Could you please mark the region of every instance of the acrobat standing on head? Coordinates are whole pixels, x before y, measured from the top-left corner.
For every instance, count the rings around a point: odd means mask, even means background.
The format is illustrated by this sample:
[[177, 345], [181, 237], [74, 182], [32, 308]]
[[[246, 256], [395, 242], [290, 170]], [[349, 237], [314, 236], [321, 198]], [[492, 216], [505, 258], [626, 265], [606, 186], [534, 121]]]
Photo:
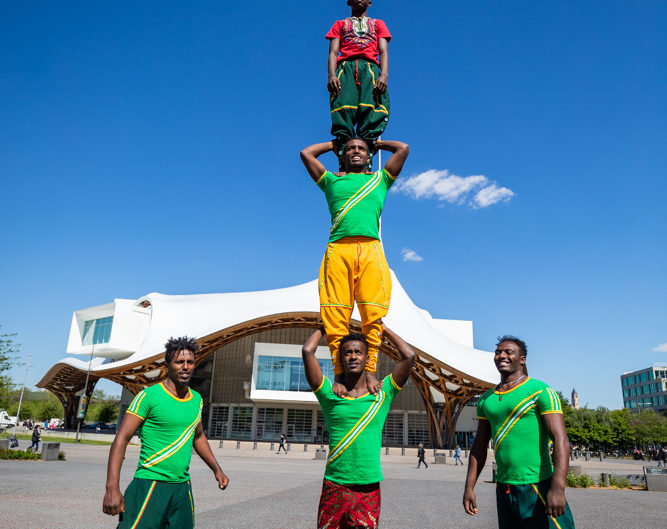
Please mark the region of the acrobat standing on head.
[[326, 170], [317, 157], [334, 149], [333, 141], [312, 145], [301, 151], [301, 158], [310, 176], [325, 194], [331, 216], [331, 225], [329, 242], [320, 267], [318, 285], [320, 300], [320, 311], [332, 357], [336, 380], [332, 391], [341, 397], [347, 393], [340, 378], [344, 370], [339, 358], [340, 341], [347, 333], [355, 301], [362, 319], [362, 331], [368, 341], [367, 388], [375, 395], [381, 387], [375, 376], [378, 352], [382, 339], [382, 318], [387, 314], [391, 293], [391, 280], [389, 268], [379, 238], [379, 219], [382, 212], [387, 191], [401, 171], [409, 152], [409, 146], [403, 142], [378, 140], [375, 147], [392, 153], [384, 168], [374, 172], [367, 172], [370, 154], [366, 142], [359, 138], [352, 138], [345, 146], [341, 161], [345, 168], [344, 172], [334, 173]]
[[364, 139], [372, 151], [372, 145], [383, 132], [387, 125], [389, 114], [389, 96], [387, 90], [388, 68], [388, 43], [392, 37], [386, 25], [382, 20], [367, 17], [367, 10], [371, 5], [371, 0], [346, 0], [351, 9], [351, 17], [335, 22], [325, 37], [330, 41], [328, 61], [328, 78], [327, 87], [330, 93], [330, 107], [332, 123], [331, 132], [336, 139], [335, 153], [340, 160], [345, 143], [356, 136]]

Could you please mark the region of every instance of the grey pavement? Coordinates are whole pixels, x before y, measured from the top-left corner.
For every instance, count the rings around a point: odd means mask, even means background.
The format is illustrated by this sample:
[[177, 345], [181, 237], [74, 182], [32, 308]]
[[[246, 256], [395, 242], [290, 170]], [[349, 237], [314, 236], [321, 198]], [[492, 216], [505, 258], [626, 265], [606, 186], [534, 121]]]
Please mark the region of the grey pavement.
[[[223, 449], [212, 441], [213, 451], [231, 480], [227, 491], [219, 491], [210, 471], [197, 456], [193, 456], [191, 471], [198, 529], [313, 529], [324, 470], [324, 461], [315, 461], [313, 452], [303, 452], [303, 445], [293, 445], [289, 455], [277, 455], [265, 446], [253, 451], [248, 445], [237, 451], [235, 443], [226, 442]], [[5, 529], [104, 529], [116, 527], [117, 519], [103, 514], [101, 508], [105, 482], [108, 446], [62, 444], [67, 456], [66, 462], [20, 461], [0, 461], [0, 528]], [[495, 513], [495, 485], [491, 483], [490, 463], [483, 472], [476, 488], [480, 513], [473, 518], [464, 513], [461, 502], [466, 467], [430, 464], [428, 469], [416, 469], [416, 450], [407, 450], [407, 456], [401, 456], [399, 451], [382, 456], [384, 476], [380, 525], [382, 529], [488, 529], [497, 527]], [[566, 494], [579, 529], [665, 529], [666, 523], [667, 493], [623, 490], [567, 489]], [[642, 462], [606, 460], [581, 463], [587, 473], [596, 476], [604, 470], [619, 474], [641, 473]], [[125, 488], [132, 478], [139, 452], [138, 446], [129, 446], [121, 477], [121, 488]], [[431, 451], [426, 460], [433, 460]]]

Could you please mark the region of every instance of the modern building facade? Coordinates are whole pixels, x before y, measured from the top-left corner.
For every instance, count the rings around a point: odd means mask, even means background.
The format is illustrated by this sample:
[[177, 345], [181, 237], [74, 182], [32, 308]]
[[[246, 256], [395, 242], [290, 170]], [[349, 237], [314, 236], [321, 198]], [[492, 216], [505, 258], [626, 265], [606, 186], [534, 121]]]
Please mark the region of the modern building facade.
[[[52, 367], [38, 384], [56, 394], [65, 405], [67, 423], [73, 426], [78, 396], [91, 394], [95, 384], [102, 377], [123, 385], [121, 413], [138, 391], [165, 378], [164, 344], [169, 337], [187, 335], [197, 338], [202, 348], [196, 359], [196, 368], [191, 384], [204, 398], [203, 426], [210, 438], [249, 440], [277, 440], [282, 432], [295, 442], [327, 442], [327, 435], [319, 406], [306, 382], [301, 360], [301, 346], [319, 322], [317, 284], [313, 282], [271, 291], [187, 296], [169, 296], [153, 293], [136, 300], [116, 300], [112, 303], [77, 311], [73, 315], [67, 353], [84, 356], [84, 360], [68, 357]], [[393, 275], [392, 304], [385, 323], [412, 345], [417, 355], [415, 367], [408, 383], [395, 400], [385, 426], [384, 445], [414, 446], [421, 442], [433, 446], [468, 445], [477, 427], [475, 410], [476, 396], [498, 383], [491, 353], [473, 349], [472, 321], [435, 319], [412, 302]], [[379, 377], [389, 373], [399, 355], [390, 343], [383, 343], [378, 364]], [[333, 377], [328, 348], [323, 340], [317, 353], [325, 374]], [[352, 328], [360, 328], [359, 315], [354, 311]]]
[[627, 372], [621, 375], [621, 382], [623, 397], [624, 407], [634, 411], [640, 411], [646, 409], [651, 409], [657, 412], [667, 410], [667, 363], [655, 363], [653, 366], [632, 372]]

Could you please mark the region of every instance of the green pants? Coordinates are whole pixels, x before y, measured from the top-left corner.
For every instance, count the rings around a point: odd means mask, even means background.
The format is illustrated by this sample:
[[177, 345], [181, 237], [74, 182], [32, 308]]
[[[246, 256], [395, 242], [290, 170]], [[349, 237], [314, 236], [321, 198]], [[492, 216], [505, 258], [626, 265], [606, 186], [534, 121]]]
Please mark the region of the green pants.
[[551, 485], [551, 478], [535, 484], [519, 485], [512, 485], [497, 483], [496, 490], [497, 509], [499, 529], [575, 529], [574, 521], [569, 505], [566, 504], [566, 512], [562, 515], [557, 517], [547, 516], [545, 510], [546, 497]]
[[336, 74], [341, 84], [341, 89], [338, 96], [331, 95], [330, 102], [332, 125], [331, 131], [332, 135], [345, 141], [357, 136], [367, 140], [375, 140], [380, 136], [386, 127], [389, 115], [389, 98], [388, 91], [378, 96], [373, 94], [375, 82], [380, 73], [378, 65], [371, 61], [359, 57], [342, 61], [338, 64]]
[[125, 511], [121, 515], [117, 529], [193, 529], [195, 524], [191, 485], [189, 481], [181, 483], [172, 483], [135, 478], [125, 491]]

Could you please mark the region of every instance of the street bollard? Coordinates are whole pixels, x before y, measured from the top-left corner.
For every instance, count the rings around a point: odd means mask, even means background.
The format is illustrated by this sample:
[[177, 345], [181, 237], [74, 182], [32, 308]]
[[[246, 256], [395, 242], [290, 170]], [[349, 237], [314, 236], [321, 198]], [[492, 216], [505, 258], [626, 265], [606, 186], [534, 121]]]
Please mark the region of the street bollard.
[[599, 453], [599, 461], [603, 461], [603, 453], [601, 450]]
[[303, 451], [306, 452], [307, 452], [308, 446], [307, 444], [304, 444], [304, 448]]
[[465, 458], [468, 458], [469, 452], [468, 450], [465, 450], [464, 455]]
[[401, 452], [402, 450], [401, 455], [404, 456], [405, 454], [405, 447], [402, 447]]
[[273, 441], [270, 446], [270, 450], [273, 451], [274, 451], [275, 447], [275, 443]]
[[586, 461], [590, 461], [590, 451], [586, 451], [585, 456]]
[[573, 461], [574, 461], [574, 452], [572, 449], [570, 452], [570, 460]]
[[222, 438], [219, 442], [219, 448], [223, 448], [223, 441]]
[[253, 446], [253, 450], [257, 450], [257, 441], [254, 441]]
[[611, 486], [610, 485], [610, 474], [608, 473], [601, 473], [603, 485], [607, 487]]
[[389, 455], [389, 447], [387, 447], [389, 446], [385, 447], [385, 455]]
[[496, 473], [497, 469], [496, 464], [494, 461], [492, 464], [492, 483], [496, 483]]
[[236, 445], [236, 449], [240, 449], [241, 443], [240, 441], [237, 441]]
[[288, 452], [291, 451], [291, 443], [288, 443], [287, 446], [287, 450]]

